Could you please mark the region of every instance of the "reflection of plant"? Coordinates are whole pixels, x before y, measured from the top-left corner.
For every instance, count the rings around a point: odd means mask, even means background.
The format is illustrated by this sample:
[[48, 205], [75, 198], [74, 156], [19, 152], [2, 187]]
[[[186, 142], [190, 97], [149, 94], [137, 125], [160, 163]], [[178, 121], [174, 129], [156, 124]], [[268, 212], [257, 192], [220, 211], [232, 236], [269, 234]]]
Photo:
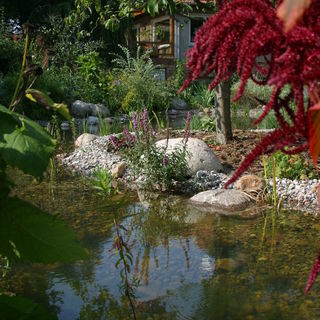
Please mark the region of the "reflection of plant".
[[[10, 268], [10, 265], [9, 260], [7, 256], [2, 256], [0, 253], [0, 279], [5, 277]], [[11, 244], [13, 254], [18, 258], [20, 258], [20, 253], [16, 247], [16, 245], [10, 240], [9, 239], [10, 246]], [[1, 291], [0, 293], [1, 295]]]
[[[318, 177], [315, 173], [311, 164], [305, 159], [299, 155], [288, 155], [278, 151], [272, 156], [274, 160], [275, 164], [275, 176], [281, 178], [285, 178], [293, 180], [295, 179], [308, 178], [312, 179]], [[267, 162], [267, 169], [268, 175], [270, 178], [273, 174], [273, 169], [271, 156]]]
[[110, 195], [117, 191], [113, 188], [113, 181], [114, 179], [109, 169], [105, 169], [99, 168], [93, 173], [93, 177], [91, 181], [92, 185], [94, 189], [98, 190], [101, 195]]
[[120, 232], [120, 229], [127, 231], [121, 224], [118, 224], [114, 219], [114, 223], [116, 231], [116, 235], [114, 238], [112, 249], [116, 249], [116, 254], [119, 254], [119, 258], [115, 265], [117, 269], [121, 263], [123, 267], [121, 270], [120, 274], [123, 284], [124, 295], [128, 298], [133, 315], [134, 319], [137, 319], [136, 315], [135, 304], [135, 294], [134, 290], [137, 285], [137, 283], [134, 278], [131, 284], [129, 280], [129, 275], [131, 271], [131, 267], [133, 262], [133, 257], [128, 245], [124, 240]]

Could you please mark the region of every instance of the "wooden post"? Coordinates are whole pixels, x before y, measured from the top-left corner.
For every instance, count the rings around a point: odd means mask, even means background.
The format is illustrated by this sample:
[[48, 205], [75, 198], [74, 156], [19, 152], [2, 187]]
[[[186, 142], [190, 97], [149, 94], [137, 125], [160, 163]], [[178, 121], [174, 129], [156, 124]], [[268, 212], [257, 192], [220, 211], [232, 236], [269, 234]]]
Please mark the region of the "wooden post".
[[171, 51], [171, 55], [175, 56], [174, 55], [174, 35], [175, 37], [174, 32], [174, 19], [172, 16], [170, 19], [170, 39]]

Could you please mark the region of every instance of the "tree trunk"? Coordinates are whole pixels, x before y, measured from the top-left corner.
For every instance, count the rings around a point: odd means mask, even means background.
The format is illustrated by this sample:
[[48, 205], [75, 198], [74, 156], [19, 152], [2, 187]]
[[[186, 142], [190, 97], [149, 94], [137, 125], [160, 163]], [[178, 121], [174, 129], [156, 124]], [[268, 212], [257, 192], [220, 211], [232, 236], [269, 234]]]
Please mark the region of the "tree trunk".
[[230, 104], [231, 84], [231, 80], [229, 79], [217, 85], [214, 90], [215, 94], [215, 109], [216, 125], [217, 143], [222, 144], [227, 144], [232, 138], [232, 130], [231, 121]]

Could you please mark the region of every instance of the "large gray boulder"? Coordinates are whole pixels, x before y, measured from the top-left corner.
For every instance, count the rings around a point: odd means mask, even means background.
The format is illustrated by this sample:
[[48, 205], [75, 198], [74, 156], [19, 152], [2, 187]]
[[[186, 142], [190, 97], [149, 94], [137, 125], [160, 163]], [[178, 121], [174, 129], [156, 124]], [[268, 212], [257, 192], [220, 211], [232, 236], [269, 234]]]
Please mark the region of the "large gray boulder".
[[[200, 170], [223, 172], [223, 167], [219, 160], [206, 143], [199, 139], [193, 138], [189, 138], [186, 147], [187, 154], [186, 158], [192, 175], [194, 175]], [[167, 153], [171, 153], [175, 150], [181, 150], [184, 146], [184, 139], [180, 138], [176, 138], [170, 139], [168, 141]], [[164, 140], [157, 141], [156, 144], [157, 147], [165, 149], [166, 147], [167, 139], [162, 139]]]
[[94, 104], [85, 102], [78, 100], [77, 100], [72, 103], [71, 108], [71, 113], [76, 117], [85, 118], [83, 117], [90, 116], [96, 116], [96, 117], [100, 116], [103, 118], [109, 116], [110, 114], [109, 110], [102, 104]]
[[190, 202], [196, 205], [204, 206], [210, 211], [214, 212], [216, 210], [220, 211], [222, 210], [228, 212], [245, 210], [250, 206], [251, 200], [245, 193], [231, 189], [218, 189], [214, 190], [208, 190], [197, 194], [190, 199]]

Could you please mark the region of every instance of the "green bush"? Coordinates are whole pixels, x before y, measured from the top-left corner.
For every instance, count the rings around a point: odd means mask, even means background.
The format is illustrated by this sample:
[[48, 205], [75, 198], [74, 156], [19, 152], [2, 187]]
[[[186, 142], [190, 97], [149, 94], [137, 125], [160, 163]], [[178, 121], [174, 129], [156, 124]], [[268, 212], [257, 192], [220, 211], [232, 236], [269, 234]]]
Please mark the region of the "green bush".
[[273, 170], [272, 157], [274, 158], [275, 166], [275, 176], [279, 178], [285, 178], [293, 180], [296, 179], [310, 178], [311, 179], [318, 178], [318, 174], [314, 171], [312, 166], [308, 160], [304, 159], [302, 155], [288, 155], [278, 151], [268, 158], [267, 163], [267, 172], [269, 177], [273, 177]]
[[145, 53], [141, 54], [140, 49], [137, 50], [136, 58], [132, 56], [127, 48], [120, 46], [123, 55], [114, 54], [115, 58], [113, 60], [114, 68], [111, 75], [109, 74], [110, 83], [109, 94], [109, 102], [108, 104], [112, 109], [117, 110], [121, 109], [126, 112], [137, 110], [141, 110], [145, 107], [149, 110], [162, 110], [167, 108], [169, 99], [169, 92], [165, 82], [156, 80], [154, 76], [157, 66], [155, 66], [150, 58], [150, 53]]
[[210, 117], [202, 117], [195, 115], [191, 117], [190, 124], [190, 130], [196, 131], [200, 131], [199, 130], [211, 132], [216, 130], [216, 122], [214, 118]]
[[189, 102], [192, 107], [200, 109], [209, 108], [213, 108], [214, 104], [214, 91], [212, 90], [213, 91], [208, 90], [208, 84], [206, 83], [198, 83], [191, 87], [190, 93]]

